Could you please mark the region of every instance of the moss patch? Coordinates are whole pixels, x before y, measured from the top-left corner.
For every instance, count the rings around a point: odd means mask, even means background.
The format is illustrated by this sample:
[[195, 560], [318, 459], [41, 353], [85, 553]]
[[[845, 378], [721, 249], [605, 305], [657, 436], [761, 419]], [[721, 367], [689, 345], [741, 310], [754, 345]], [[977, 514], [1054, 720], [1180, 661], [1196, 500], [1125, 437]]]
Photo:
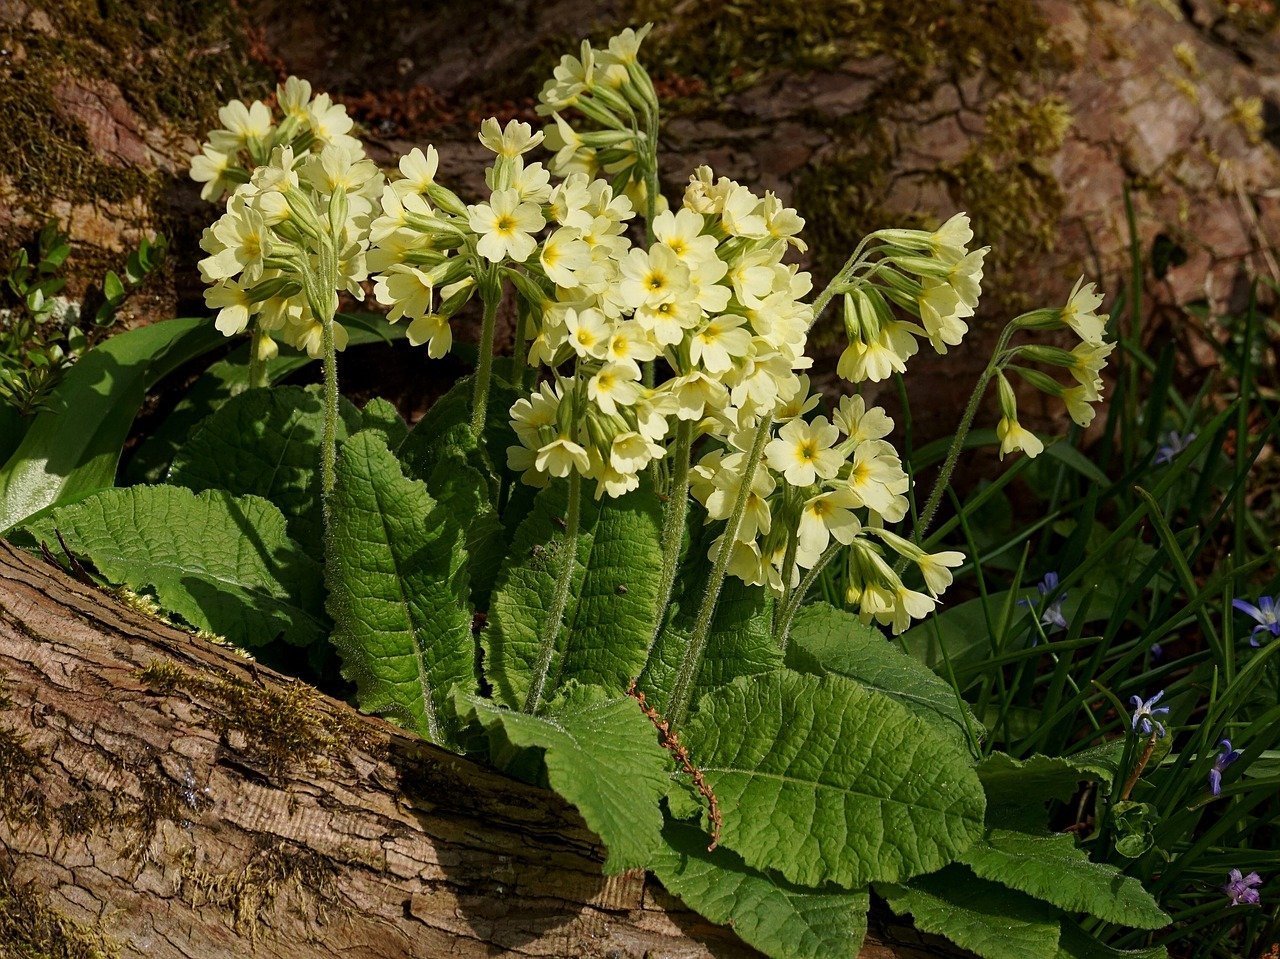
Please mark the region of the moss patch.
[[168, 133], [192, 133], [215, 117], [217, 107], [232, 96], [266, 90], [262, 68], [251, 61], [240, 20], [230, 0], [176, 4], [141, 4], [119, 0], [37, 0], [26, 19], [0, 27], [0, 43], [10, 54], [0, 61], [0, 107], [7, 121], [0, 125], [0, 173], [8, 177], [25, 201], [38, 208], [52, 200], [121, 202], [137, 197], [151, 199], [160, 188], [158, 177], [101, 156], [83, 123], [60, 108], [55, 90], [73, 76], [92, 84], [108, 81], [117, 87], [128, 106], [146, 122]]
[[67, 919], [48, 907], [32, 886], [15, 884], [10, 871], [0, 869], [0, 947], [4, 956], [14, 959], [112, 959], [119, 954], [119, 947], [99, 930]]
[[139, 678], [153, 691], [166, 694], [182, 691], [210, 706], [215, 729], [223, 736], [234, 734], [243, 739], [242, 752], [273, 775], [280, 775], [292, 767], [314, 768], [324, 763], [333, 752], [359, 745], [365, 736], [362, 728], [348, 720], [328, 713], [322, 709], [323, 695], [306, 683], [294, 682], [279, 688], [261, 687], [238, 679], [195, 674], [170, 663], [155, 661], [139, 672]]
[[317, 854], [284, 841], [260, 845], [246, 865], [232, 872], [213, 872], [200, 868], [194, 851], [188, 851], [180, 864], [179, 892], [183, 899], [195, 908], [210, 906], [229, 912], [236, 931], [256, 941], [259, 928], [270, 909], [284, 896], [293, 895], [302, 914], [324, 922], [327, 909], [339, 902], [332, 865]]
[[[34, 824], [42, 828], [48, 824], [48, 808], [35, 776], [42, 767], [41, 761], [27, 745], [25, 737], [0, 722], [0, 816], [12, 825]], [[11, 708], [11, 702], [4, 689], [4, 682], [0, 678], [0, 712]]]

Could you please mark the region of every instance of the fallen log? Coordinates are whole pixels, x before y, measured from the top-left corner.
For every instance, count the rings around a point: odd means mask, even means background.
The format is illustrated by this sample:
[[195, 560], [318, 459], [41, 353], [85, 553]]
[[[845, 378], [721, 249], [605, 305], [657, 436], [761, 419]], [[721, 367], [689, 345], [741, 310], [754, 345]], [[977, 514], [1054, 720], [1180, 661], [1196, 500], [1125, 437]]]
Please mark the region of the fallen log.
[[[117, 597], [0, 542], [0, 954], [211, 959], [222, 957], [413, 959], [442, 956], [666, 957], [731, 959], [756, 955], [727, 929], [705, 922], [640, 871], [605, 878], [599, 841], [555, 794], [512, 780], [465, 758], [446, 752], [261, 666], [234, 650], [160, 621], [135, 597]], [[958, 953], [881, 918], [861, 954], [866, 959], [921, 959]]]

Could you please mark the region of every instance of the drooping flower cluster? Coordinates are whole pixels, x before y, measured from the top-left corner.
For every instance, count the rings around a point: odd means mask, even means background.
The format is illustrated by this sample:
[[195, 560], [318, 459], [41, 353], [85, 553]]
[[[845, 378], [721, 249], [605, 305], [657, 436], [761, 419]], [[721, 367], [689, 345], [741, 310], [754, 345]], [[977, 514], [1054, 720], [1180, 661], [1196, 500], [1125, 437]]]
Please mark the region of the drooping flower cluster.
[[[915, 230], [882, 230], [868, 236], [864, 251], [844, 273], [844, 328], [849, 342], [838, 363], [838, 375], [851, 382], [879, 381], [906, 370], [906, 362], [919, 350], [917, 339], [926, 339], [937, 353], [946, 354], [949, 347], [959, 345], [968, 330], [967, 318], [974, 315], [980, 295], [984, 261], [989, 248], [969, 249], [973, 236], [968, 215], [959, 212], [934, 232]], [[896, 316], [891, 306], [897, 307], [919, 323]]]
[[[894, 447], [886, 439], [894, 424], [880, 407], [868, 408], [860, 397], [843, 397], [830, 422], [824, 415], [807, 422], [801, 416], [819, 402], [808, 394], [806, 381], [799, 401], [788, 404], [774, 415], [784, 423], [765, 449], [764, 462], [756, 468], [746, 513], [730, 557], [729, 571], [751, 585], [764, 585], [779, 592], [800, 582], [800, 569], [811, 569], [833, 541], [847, 548], [846, 601], [863, 616], [902, 631], [912, 619], [925, 616], [951, 581], [950, 569], [963, 561], [960, 552], [929, 554], [883, 526], [900, 521], [907, 513], [909, 480]], [[706, 508], [709, 521], [726, 519], [738, 495], [747, 455], [738, 436], [730, 436], [726, 448], [709, 451], [695, 467], [692, 493]], [[925, 582], [925, 593], [907, 588], [884, 554], [884, 547], [916, 564]], [[723, 533], [710, 547], [713, 556], [723, 541]]]
[[[554, 120], [545, 130], [547, 147], [555, 153], [548, 165], [552, 174], [563, 179], [577, 172], [591, 179], [601, 178], [627, 197], [636, 209], [646, 210], [649, 186], [656, 178], [652, 145], [657, 133], [658, 98], [648, 73], [638, 61], [639, 48], [653, 24], [647, 24], [638, 30], [628, 28], [610, 39], [605, 49], [595, 49], [584, 39], [578, 56], [564, 55], [540, 93], [537, 112]], [[596, 126], [584, 132], [570, 124], [563, 114], [574, 109]], [[666, 208], [666, 200], [655, 192], [656, 213]]]
[[[364, 154], [359, 142], [348, 137], [309, 154], [297, 154], [291, 146], [278, 146], [228, 198], [225, 213], [202, 235], [201, 248], [209, 255], [199, 263], [202, 278], [210, 285], [205, 294], [206, 305], [217, 311], [216, 325], [227, 337], [243, 331], [253, 322], [262, 335], [257, 340], [260, 360], [276, 353], [278, 340], [317, 356], [321, 355], [323, 322], [336, 308], [336, 291], [344, 290], [362, 299], [361, 283], [367, 276], [365, 261], [370, 213], [384, 177]], [[336, 323], [333, 333], [338, 350], [345, 344], [346, 332]]]
[[310, 82], [291, 76], [276, 89], [276, 103], [282, 115], [278, 120], [266, 103], [257, 100], [250, 104], [232, 100], [218, 111], [222, 128], [213, 130], [191, 163], [190, 177], [203, 185], [201, 197], [214, 202], [248, 181], [255, 168], [269, 162], [278, 148], [288, 146], [296, 156], [319, 152], [330, 146], [342, 146], [352, 150], [362, 150], [360, 142], [349, 134], [354, 124], [343, 105], [334, 103], [327, 93], [313, 96]]

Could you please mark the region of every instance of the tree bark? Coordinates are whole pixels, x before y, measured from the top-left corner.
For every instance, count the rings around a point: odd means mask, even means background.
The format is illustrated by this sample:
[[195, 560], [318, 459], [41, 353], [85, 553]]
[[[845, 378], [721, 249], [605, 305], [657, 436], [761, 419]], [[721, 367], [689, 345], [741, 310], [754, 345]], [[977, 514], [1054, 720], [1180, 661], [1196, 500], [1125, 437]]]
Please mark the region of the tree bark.
[[[688, 910], [641, 871], [604, 878], [599, 842], [559, 798], [432, 746], [250, 661], [234, 650], [181, 631], [0, 541], [0, 946], [32, 947], [23, 937], [51, 936], [97, 945], [102, 955], [175, 959], [251, 956], [278, 959], [347, 955], [370, 959], [449, 956], [662, 957], [731, 959], [757, 955], [725, 928], [715, 927]], [[958, 953], [882, 921], [861, 952], [865, 959], [921, 959]], [[63, 952], [40, 940], [49, 954], [91, 957], [94, 951]]]

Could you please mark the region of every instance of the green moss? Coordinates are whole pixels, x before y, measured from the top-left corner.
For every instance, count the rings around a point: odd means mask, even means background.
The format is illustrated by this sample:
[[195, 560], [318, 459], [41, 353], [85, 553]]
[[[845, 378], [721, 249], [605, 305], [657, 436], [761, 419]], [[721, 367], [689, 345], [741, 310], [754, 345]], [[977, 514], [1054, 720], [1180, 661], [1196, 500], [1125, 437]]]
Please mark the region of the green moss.
[[112, 82], [127, 103], [146, 121], [170, 133], [195, 133], [216, 116], [216, 107], [234, 95], [265, 91], [264, 70], [250, 60], [239, 14], [230, 0], [203, 3], [141, 4], [119, 0], [37, 0], [34, 13], [17, 22], [8, 21], [0, 29], [0, 45], [15, 52], [0, 71], [0, 107], [7, 121], [0, 125], [0, 170], [30, 205], [45, 206], [51, 200], [124, 202], [133, 198], [154, 199], [162, 186], [161, 178], [121, 164], [99, 154], [83, 124], [60, 107], [57, 89], [71, 77], [82, 77], [87, 83]]
[[275, 843], [261, 843], [247, 864], [231, 872], [214, 872], [201, 868], [195, 850], [185, 853], [179, 867], [179, 894], [194, 908], [210, 906], [230, 913], [235, 930], [256, 940], [259, 927], [266, 914], [283, 896], [294, 895], [301, 914], [323, 922], [327, 909], [340, 902], [334, 882], [334, 867], [319, 855], [281, 840]]
[[119, 954], [119, 947], [100, 931], [65, 918], [47, 906], [31, 885], [18, 885], [9, 871], [0, 871], [0, 954], [9, 959], [112, 959]]
[[[38, 756], [28, 747], [24, 736], [0, 722], [0, 816], [11, 825], [34, 824], [43, 828], [48, 824], [48, 808], [35, 777], [43, 765]], [[0, 712], [11, 708], [12, 704], [4, 689], [4, 682], [0, 679]]]
[[761, 71], [780, 68], [828, 68], [852, 58], [886, 57], [894, 67], [885, 73], [886, 89], [901, 99], [937, 80], [935, 75], [962, 76], [981, 70], [1000, 81], [1011, 80], [1070, 59], [1068, 50], [1049, 36], [1048, 25], [1034, 0], [773, 0], [769, 3], [742, 3], [735, 0], [707, 0], [693, 5], [676, 0], [634, 0], [633, 21], [651, 20], [660, 25], [650, 42], [649, 62], [668, 72], [695, 75], [705, 80], [712, 94], [751, 83]]
[[280, 775], [293, 766], [314, 767], [323, 764], [331, 753], [362, 744], [365, 736], [357, 724], [322, 710], [323, 695], [303, 682], [292, 682], [280, 688], [258, 686], [236, 678], [195, 674], [170, 663], [155, 661], [141, 671], [138, 678], [153, 690], [160, 693], [184, 692], [210, 707], [215, 728], [223, 735], [234, 732], [243, 737], [245, 755], [264, 766], [271, 775]]

